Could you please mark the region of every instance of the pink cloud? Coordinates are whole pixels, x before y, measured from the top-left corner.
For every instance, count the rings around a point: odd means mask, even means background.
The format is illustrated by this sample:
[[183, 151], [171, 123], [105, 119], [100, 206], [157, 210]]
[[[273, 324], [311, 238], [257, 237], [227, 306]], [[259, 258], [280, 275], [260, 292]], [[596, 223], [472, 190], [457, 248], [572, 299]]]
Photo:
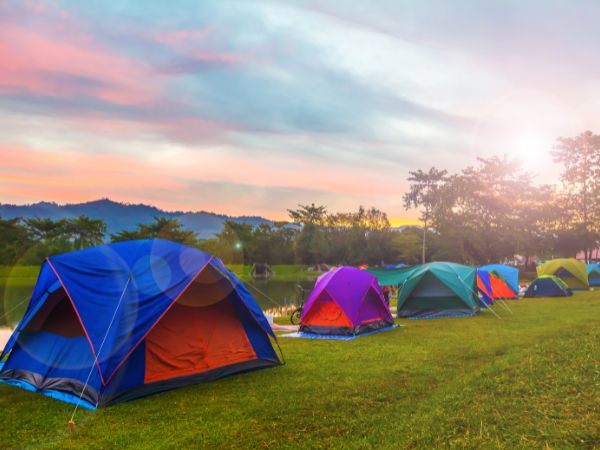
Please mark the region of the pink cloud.
[[[232, 214], [265, 214], [270, 217], [283, 218], [287, 207], [294, 207], [297, 202], [317, 201], [324, 196], [335, 198], [338, 208], [358, 202], [362, 203], [383, 205], [397, 202], [395, 182], [363, 169], [346, 166], [342, 163], [333, 168], [310, 158], [295, 158], [274, 154], [267, 160], [253, 154], [240, 155], [218, 150], [211, 153], [204, 151], [188, 151], [168, 153], [154, 151], [149, 155], [88, 153], [74, 150], [38, 150], [25, 147], [14, 148], [0, 147], [3, 160], [0, 169], [0, 177], [3, 181], [2, 200], [20, 203], [41, 200], [68, 202], [84, 201], [107, 196], [122, 201], [151, 203], [163, 208], [189, 210], [207, 209]], [[205, 193], [206, 183], [213, 183], [210, 196]], [[282, 197], [281, 192], [294, 193]]]
[[209, 43], [207, 38], [215, 35], [215, 28], [210, 26], [199, 29], [169, 30], [155, 33], [151, 36], [152, 40], [159, 43], [180, 54], [188, 57], [193, 60], [208, 62], [218, 62], [230, 64], [234, 64], [248, 59], [251, 54], [246, 54], [230, 52], [216, 51], [209, 48], [211, 43]]
[[[53, 33], [45, 29], [32, 29], [10, 23], [1, 23], [0, 32], [0, 92], [9, 93], [20, 93], [24, 92], [59, 97], [86, 95], [93, 96], [106, 101], [119, 104], [147, 104], [156, 99], [158, 90], [149, 81], [149, 70], [143, 63], [126, 58], [108, 50], [97, 43], [87, 34], [69, 29], [64, 33]], [[67, 78], [67, 82], [60, 79]]]
[[205, 27], [201, 29], [170, 30], [153, 33], [151, 36], [152, 40], [168, 46], [173, 49], [188, 50], [195, 45], [201, 43], [214, 31], [214, 27]]

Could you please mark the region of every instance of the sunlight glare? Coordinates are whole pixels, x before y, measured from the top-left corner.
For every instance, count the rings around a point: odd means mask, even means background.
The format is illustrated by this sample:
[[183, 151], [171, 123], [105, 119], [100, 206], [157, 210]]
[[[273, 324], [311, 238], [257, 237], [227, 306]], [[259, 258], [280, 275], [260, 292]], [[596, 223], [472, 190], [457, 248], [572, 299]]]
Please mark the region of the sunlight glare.
[[528, 131], [516, 136], [510, 153], [517, 159], [525, 170], [533, 172], [539, 172], [540, 167], [544, 166], [546, 161], [550, 156], [551, 144], [544, 138], [542, 134], [532, 131]]

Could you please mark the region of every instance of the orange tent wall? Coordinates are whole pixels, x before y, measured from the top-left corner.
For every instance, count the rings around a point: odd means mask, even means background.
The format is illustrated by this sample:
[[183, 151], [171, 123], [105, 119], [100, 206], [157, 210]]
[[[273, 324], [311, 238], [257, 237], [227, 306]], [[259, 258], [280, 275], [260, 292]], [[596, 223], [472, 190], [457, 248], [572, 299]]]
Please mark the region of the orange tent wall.
[[330, 300], [319, 300], [312, 305], [312, 306], [305, 317], [302, 320], [302, 325], [319, 326], [346, 327], [353, 327], [352, 323], [338, 304]]
[[146, 364], [144, 381], [147, 383], [200, 373], [231, 364], [256, 359], [256, 354], [237, 315], [228, 300], [223, 300], [217, 303], [202, 307], [193, 307], [175, 304], [148, 335], [146, 339]]
[[516, 294], [502, 279], [490, 272], [490, 282], [492, 289], [493, 299], [512, 299], [516, 298]]

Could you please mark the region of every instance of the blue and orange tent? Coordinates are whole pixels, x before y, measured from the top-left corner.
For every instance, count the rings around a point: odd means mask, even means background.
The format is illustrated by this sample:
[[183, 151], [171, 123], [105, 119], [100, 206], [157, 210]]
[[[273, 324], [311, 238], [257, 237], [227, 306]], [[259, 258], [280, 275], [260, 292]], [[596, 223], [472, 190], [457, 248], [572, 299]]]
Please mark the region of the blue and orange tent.
[[518, 299], [519, 287], [519, 271], [515, 267], [498, 264], [492, 264], [490, 265], [483, 266], [478, 269], [478, 274], [485, 272], [489, 273], [489, 286], [493, 299]]
[[92, 409], [197, 382], [211, 380], [240, 372], [281, 364], [270, 341], [274, 335], [260, 308], [243, 284], [217, 258], [187, 246], [163, 240], [151, 239], [110, 244], [50, 257], [43, 264], [26, 313], [11, 337], [1, 356], [0, 381]]

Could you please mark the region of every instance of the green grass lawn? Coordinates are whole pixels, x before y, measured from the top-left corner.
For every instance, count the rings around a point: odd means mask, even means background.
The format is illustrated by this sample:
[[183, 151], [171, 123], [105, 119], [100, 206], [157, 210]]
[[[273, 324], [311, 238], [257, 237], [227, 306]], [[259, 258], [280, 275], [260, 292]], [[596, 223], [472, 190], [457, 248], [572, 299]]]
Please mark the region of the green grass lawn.
[[498, 307], [502, 321], [487, 312], [473, 318], [413, 321], [401, 320], [402, 328], [346, 342], [280, 338], [287, 365], [245, 374], [205, 384], [191, 386], [96, 411], [78, 411], [74, 434], [66, 429], [73, 406], [9, 386], [0, 386], [0, 446], [48, 448], [163, 448], [168, 447], [245, 448], [444, 448], [600, 448], [600, 291], [583, 293], [564, 299], [530, 299], [509, 303], [514, 315]]

